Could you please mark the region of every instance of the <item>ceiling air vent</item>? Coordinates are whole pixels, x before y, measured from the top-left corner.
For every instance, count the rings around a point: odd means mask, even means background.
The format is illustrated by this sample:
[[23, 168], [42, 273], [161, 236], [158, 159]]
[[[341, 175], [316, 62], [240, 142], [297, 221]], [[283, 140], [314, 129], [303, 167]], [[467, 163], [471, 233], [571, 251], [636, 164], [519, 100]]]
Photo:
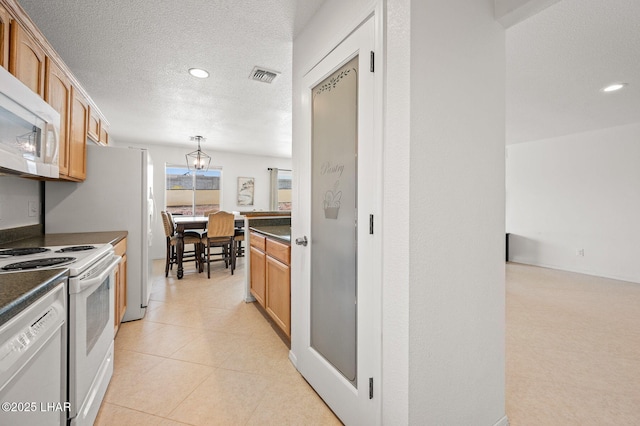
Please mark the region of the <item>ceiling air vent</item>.
[[251, 73], [250, 79], [258, 81], [267, 83], [271, 83], [280, 73], [275, 71], [268, 70], [255, 66]]

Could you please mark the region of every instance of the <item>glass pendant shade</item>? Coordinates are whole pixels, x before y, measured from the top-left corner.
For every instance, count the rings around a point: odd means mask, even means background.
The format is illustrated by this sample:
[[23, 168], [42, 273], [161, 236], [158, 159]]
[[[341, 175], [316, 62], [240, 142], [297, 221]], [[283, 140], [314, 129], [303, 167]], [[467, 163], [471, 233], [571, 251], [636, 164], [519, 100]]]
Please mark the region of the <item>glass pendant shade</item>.
[[201, 150], [200, 142], [206, 139], [201, 136], [195, 136], [190, 139], [197, 141], [198, 145], [198, 149], [197, 150], [185, 155], [186, 159], [187, 165], [190, 171], [207, 171], [209, 167], [212, 158]]

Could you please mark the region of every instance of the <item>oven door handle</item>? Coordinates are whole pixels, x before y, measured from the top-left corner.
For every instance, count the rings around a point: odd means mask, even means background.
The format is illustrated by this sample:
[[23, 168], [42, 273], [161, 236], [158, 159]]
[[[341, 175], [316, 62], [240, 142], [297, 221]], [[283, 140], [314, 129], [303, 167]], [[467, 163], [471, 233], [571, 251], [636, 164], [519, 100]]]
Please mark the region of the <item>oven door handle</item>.
[[[74, 289], [70, 289], [72, 293], [78, 293], [87, 289], [95, 285], [100, 284], [111, 274], [116, 266], [121, 262], [122, 258], [119, 256], [114, 255], [112, 260], [103, 270], [99, 275], [85, 280], [78, 280], [75, 284]], [[70, 281], [70, 286], [72, 285]]]

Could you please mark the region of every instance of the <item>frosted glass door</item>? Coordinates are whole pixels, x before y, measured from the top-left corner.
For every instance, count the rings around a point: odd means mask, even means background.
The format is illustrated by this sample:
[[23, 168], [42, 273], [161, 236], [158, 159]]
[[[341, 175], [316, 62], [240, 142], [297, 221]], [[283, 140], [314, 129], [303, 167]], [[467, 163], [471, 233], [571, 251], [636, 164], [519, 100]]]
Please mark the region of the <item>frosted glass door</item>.
[[346, 64], [312, 89], [312, 118], [311, 253], [310, 310], [311, 346], [338, 370], [355, 386], [357, 366], [357, 334], [357, 163], [358, 141], [358, 56]]

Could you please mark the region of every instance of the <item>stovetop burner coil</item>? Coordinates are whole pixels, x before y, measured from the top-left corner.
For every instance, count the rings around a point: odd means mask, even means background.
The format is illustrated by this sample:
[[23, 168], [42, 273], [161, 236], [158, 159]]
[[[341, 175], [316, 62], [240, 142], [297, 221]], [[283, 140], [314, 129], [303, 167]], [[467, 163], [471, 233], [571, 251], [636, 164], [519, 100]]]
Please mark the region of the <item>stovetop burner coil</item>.
[[73, 246], [65, 247], [61, 249], [56, 251], [57, 253], [72, 252], [82, 251], [91, 250], [97, 248], [94, 246], [87, 245], [84, 245], [80, 246]]
[[34, 254], [41, 253], [49, 251], [49, 249], [41, 247], [33, 247], [31, 248], [16, 248], [10, 249], [0, 250], [0, 256], [20, 256]]
[[77, 259], [73, 257], [50, 257], [52, 258], [37, 259], [20, 262], [12, 263], [2, 267], [2, 270], [8, 271], [27, 270], [36, 269], [54, 266], [60, 266], [68, 264], [73, 262]]

